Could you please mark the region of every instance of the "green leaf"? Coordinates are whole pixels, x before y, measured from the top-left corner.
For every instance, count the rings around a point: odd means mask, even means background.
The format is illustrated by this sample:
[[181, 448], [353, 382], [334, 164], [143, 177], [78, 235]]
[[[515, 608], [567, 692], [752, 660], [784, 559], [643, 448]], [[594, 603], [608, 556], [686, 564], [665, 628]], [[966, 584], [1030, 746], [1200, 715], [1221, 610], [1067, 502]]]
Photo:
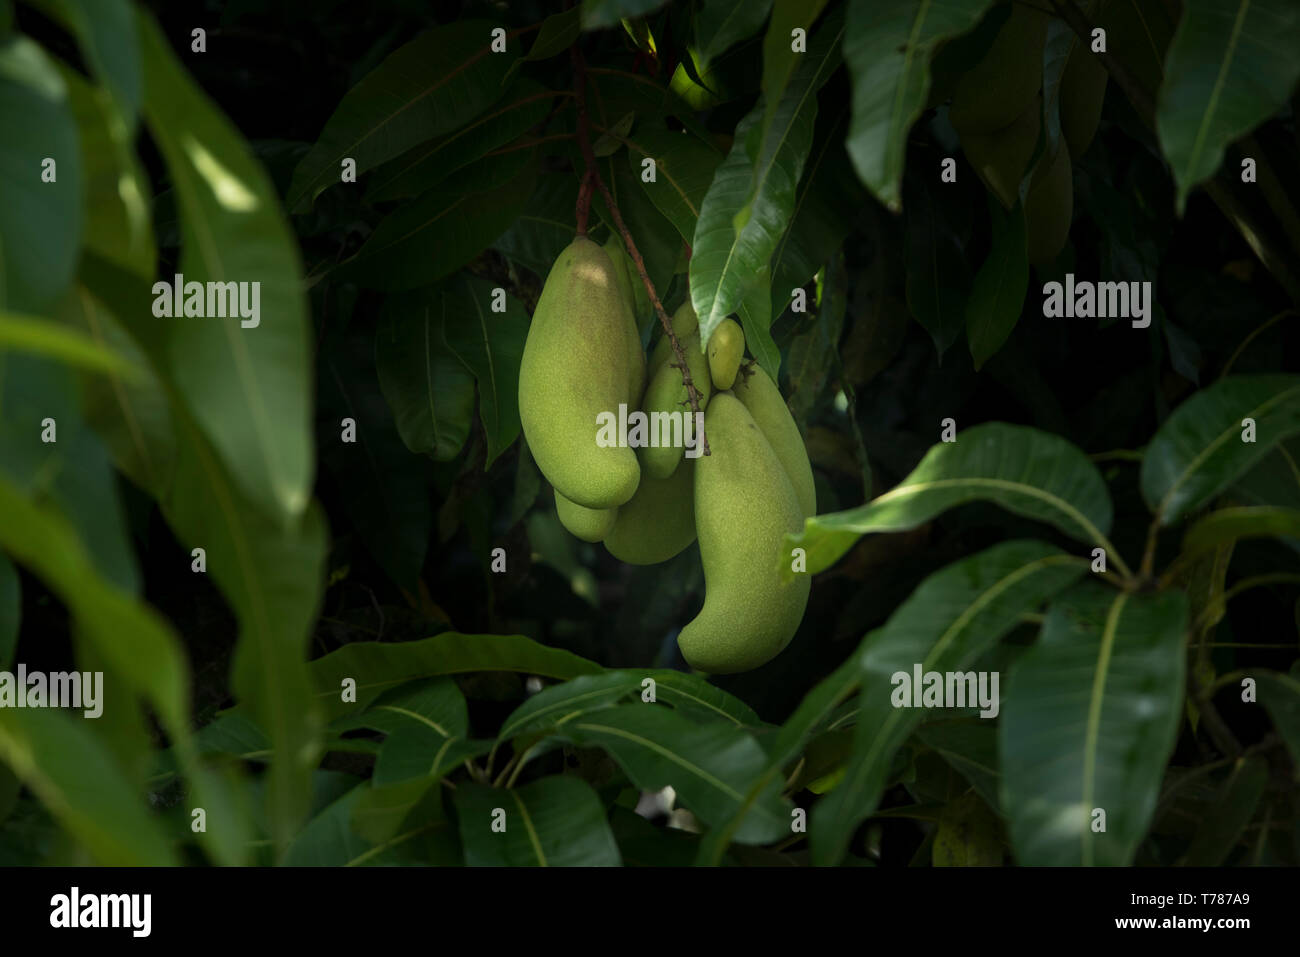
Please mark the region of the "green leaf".
[[412, 149], [376, 170], [368, 184], [365, 201], [375, 203], [415, 196], [437, 185], [453, 173], [494, 152], [500, 152], [524, 133], [545, 119], [557, 94], [526, 78], [520, 78], [511, 85], [504, 96], [487, 111], [453, 132]]
[[[991, 422], [958, 433], [955, 442], [934, 445], [913, 472], [892, 490], [855, 509], [809, 518], [802, 533], [786, 541], [806, 548], [809, 574], [830, 567], [863, 533], [908, 530], [959, 504], [977, 500], [990, 501], [1017, 514], [1048, 523], [1087, 545], [1105, 547], [1112, 517], [1112, 507], [1107, 487], [1093, 463], [1069, 441], [1031, 428]], [[1122, 567], [1118, 553], [1108, 546], [1109, 561]]]
[[772, 6], [772, 0], [704, 0], [703, 5], [695, 19], [696, 54], [701, 72], [705, 72], [713, 59], [734, 45], [754, 35], [765, 21]]
[[932, 847], [932, 861], [935, 866], [998, 866], [1002, 861], [1001, 825], [998, 818], [978, 794], [967, 794], [944, 807], [937, 826]]
[[285, 865], [298, 867], [452, 865], [460, 863], [460, 852], [453, 825], [441, 814], [413, 823], [409, 829], [381, 843], [374, 843], [361, 836], [353, 826], [354, 815], [371, 788], [363, 784], [353, 788], [328, 806], [309, 822], [295, 838], [285, 857]]
[[1014, 541], [998, 545], [946, 567], [926, 578], [880, 629], [866, 636], [855, 657], [862, 686], [853, 752], [843, 779], [813, 811], [810, 833], [814, 863], [833, 864], [841, 860], [858, 825], [876, 808], [885, 785], [893, 755], [924, 716], [924, 711], [896, 701], [906, 689], [895, 676], [902, 674], [910, 680], [915, 672], [964, 672], [1019, 622], [1020, 614], [1041, 604], [1077, 580], [1085, 572], [1087, 564], [1042, 542]]
[[1018, 203], [1010, 212], [1005, 211], [997, 200], [989, 195], [988, 205], [992, 222], [992, 245], [988, 256], [974, 277], [965, 311], [966, 329], [971, 353], [977, 370], [999, 350], [1017, 324], [1027, 294], [1029, 274], [1026, 240], [1026, 226], [1023, 205]]
[[1168, 54], [1157, 108], [1156, 125], [1164, 153], [1170, 164], [1177, 184], [1176, 206], [1181, 216], [1191, 188], [1214, 175], [1222, 162], [1226, 147], [1274, 115], [1287, 103], [1300, 75], [1300, 61], [1292, 54], [1300, 45], [1300, 11], [1288, 0], [1226, 0], [1222, 3], [1187, 4]]
[[[613, 156], [601, 159], [602, 176], [641, 255], [648, 275], [661, 299], [666, 292], [682, 252], [682, 243], [672, 224], [638, 184], [640, 177], [619, 158]], [[592, 210], [612, 232], [617, 232], [617, 226], [598, 190], [593, 197]], [[629, 262], [630, 281], [641, 283], [638, 271]]]
[[549, 16], [543, 22], [536, 39], [533, 43], [523, 61], [539, 61], [551, 58], [564, 52], [577, 41], [581, 31], [580, 14], [579, 8], [575, 6], [562, 12]]
[[511, 154], [503, 154], [465, 170], [385, 217], [354, 256], [339, 266], [339, 278], [372, 288], [388, 291], [400, 291], [427, 285], [455, 272], [499, 238], [526, 207], [536, 182], [535, 150]]
[[8, 670], [14, 660], [21, 619], [21, 587], [16, 568], [4, 553], [0, 550], [0, 670]]
[[772, 14], [763, 42], [763, 67], [761, 87], [764, 105], [763, 131], [765, 135], [774, 118], [775, 112], [802, 54], [793, 50], [795, 29], [803, 29], [806, 34], [826, 6], [827, 0], [776, 0], [772, 7]]
[[[1265, 457], [1279, 442], [1300, 431], [1300, 376], [1263, 375], [1229, 377], [1195, 393], [1177, 408], [1160, 427], [1149, 444], [1142, 460], [1141, 485], [1145, 501], [1161, 525], [1170, 525], [1210, 500], [1253, 465]], [[1244, 419], [1254, 420], [1254, 440], [1244, 441], [1247, 430]]]
[[727, 721], [739, 727], [754, 727], [761, 724], [759, 717], [749, 706], [739, 699], [697, 675], [674, 671], [651, 671], [641, 676], [655, 679], [657, 700], [670, 704], [678, 712], [699, 721], [718, 720]]
[[[1051, 605], [1039, 641], [1011, 667], [1000, 729], [1002, 800], [1018, 862], [1027, 865], [1129, 865], [1148, 827], [1183, 710], [1187, 601], [1182, 593], [1132, 594], [1085, 582]], [[1105, 812], [1105, 831], [1100, 830], [1095, 808]]]
[[144, 116], [171, 173], [182, 218], [181, 270], [186, 282], [259, 282], [262, 323], [245, 329], [240, 319], [149, 318], [127, 326], [147, 345], [234, 478], [256, 507], [285, 522], [302, 516], [311, 494], [314, 461], [310, 428], [307, 315], [296, 242], [280, 212], [272, 184], [233, 125], [217, 111], [176, 60], [154, 22], [142, 12], [139, 23], [145, 70]]
[[542, 172], [538, 178], [538, 185], [523, 210], [505, 232], [491, 244], [510, 260], [527, 268], [544, 280], [560, 252], [572, 242], [576, 233], [575, 200], [579, 186], [575, 176], [566, 172]]
[[1201, 519], [1188, 530], [1183, 542], [1183, 556], [1189, 556], [1246, 538], [1263, 537], [1300, 537], [1300, 510], [1271, 506], [1248, 506], [1219, 509]]
[[599, 674], [581, 675], [544, 689], [528, 698], [502, 723], [498, 736], [499, 742], [534, 732], [561, 727], [565, 723], [590, 712], [614, 706], [641, 688], [641, 677], [632, 672], [616, 671]]
[[1300, 768], [1300, 681], [1289, 675], [1257, 669], [1252, 672], [1256, 680], [1258, 689], [1258, 699], [1268, 712], [1278, 733], [1285, 743], [1295, 764]]
[[[722, 158], [714, 146], [685, 131], [673, 131], [644, 122], [626, 141], [629, 167], [645, 194], [673, 225], [682, 239], [689, 243], [693, 241], [701, 206], [715, 172]], [[647, 157], [655, 160], [655, 182], [644, 180], [642, 164]]]
[[451, 281], [456, 297], [456, 311], [445, 313], [444, 341], [456, 358], [473, 373], [478, 385], [479, 413], [487, 443], [485, 470], [516, 440], [521, 428], [518, 404], [518, 374], [530, 320], [521, 303], [505, 294], [501, 302], [503, 312], [496, 309], [497, 289], [490, 281], [463, 275]]
[[354, 159], [358, 175], [421, 143], [460, 128], [500, 98], [504, 91], [503, 81], [516, 57], [516, 43], [507, 42], [507, 52], [491, 52], [492, 30], [499, 24], [483, 20], [465, 20], [434, 28], [396, 50], [347, 93], [328, 120], [318, 140], [295, 170], [287, 195], [286, 206], [295, 213], [307, 212], [323, 189], [341, 181], [343, 160]]
[[958, 238], [942, 215], [943, 207], [926, 183], [920, 182], [909, 204], [904, 226], [906, 284], [906, 299], [911, 314], [933, 339], [940, 360], [962, 332], [968, 299], [972, 292], [972, 276], [967, 257]]
[[88, 371], [106, 373], [137, 380], [143, 375], [143, 370], [113, 350], [84, 335], [56, 322], [45, 319], [0, 312], [0, 348], [17, 350], [51, 358]]
[[[0, 307], [16, 312], [39, 313], [67, 288], [74, 273], [82, 231], [82, 175], [77, 126], [65, 83], [55, 65], [35, 43], [23, 36], [0, 37], [0, 128], [7, 132], [0, 144], [0, 180], [6, 184], [4, 201], [0, 205]], [[57, 165], [50, 171], [43, 165], [48, 158]], [[51, 172], [58, 177], [50, 183], [43, 180]]]
[[701, 843], [695, 863], [714, 867], [721, 862], [729, 844], [745, 818], [768, 788], [783, 781], [783, 769], [827, 723], [839, 707], [858, 690], [861, 674], [855, 659], [850, 659], [811, 690], [783, 726], [772, 745], [767, 750], [767, 762], [761, 774], [756, 777], [735, 811], [712, 828]]
[[446, 337], [447, 322], [465, 314], [465, 286], [451, 282], [386, 298], [376, 339], [375, 359], [379, 382], [402, 439], [409, 451], [432, 455], [435, 460], [448, 461], [458, 455], [468, 436], [474, 409], [473, 375], [451, 350]]
[[125, 779], [122, 770], [79, 718], [71, 718], [56, 709], [4, 709], [0, 709], [0, 757], [46, 806], [68, 832], [89, 850], [97, 863], [104, 866], [174, 866], [177, 861], [160, 828]]
[[1182, 862], [1188, 866], [1214, 867], [1223, 865], [1233, 849], [1243, 838], [1243, 833], [1265, 793], [1269, 777], [1268, 762], [1261, 756], [1255, 755], [1237, 760], [1227, 779], [1223, 783], [1213, 806], [1207, 809]]
[[[447, 632], [424, 640], [397, 643], [353, 642], [312, 662], [310, 669], [315, 698], [329, 721], [362, 710], [384, 692], [398, 685], [420, 678], [480, 671], [506, 671], [562, 679], [603, 672], [601, 666], [563, 650], [550, 648], [521, 635], [467, 635], [454, 632]], [[343, 700], [344, 680], [355, 680], [355, 702]]]
[[[636, 702], [576, 718], [562, 727], [561, 735], [578, 745], [605, 749], [641, 790], [658, 790], [672, 785], [684, 805], [706, 824], [716, 825], [728, 819], [740, 807], [750, 783], [762, 773], [768, 758], [752, 736], [729, 723], [697, 724], [667, 709]], [[774, 780], [760, 793], [751, 811], [738, 826], [733, 839], [742, 843], [765, 843], [790, 834], [790, 815], [780, 792], [780, 782]]]
[[82, 54], [94, 73], [108, 88], [124, 123], [128, 138], [134, 133], [142, 97], [142, 82], [139, 45], [135, 30], [134, 13], [129, 0], [34, 0], [37, 7], [70, 30], [76, 38]]
[[623, 18], [639, 17], [652, 12], [665, 4], [666, 0], [582, 0], [582, 30], [587, 31], [613, 26]]
[[761, 104], [749, 112], [737, 126], [731, 151], [717, 170], [702, 205], [692, 245], [690, 272], [691, 298], [699, 319], [702, 346], [706, 345], [714, 329], [740, 306], [748, 287], [757, 277], [767, 274], [773, 254], [794, 213], [797, 187], [812, 144], [817, 108], [816, 94], [839, 64], [839, 45], [843, 32], [842, 20], [833, 16], [818, 31], [777, 108], [770, 130], [763, 136]]
[[860, 179], [882, 203], [894, 211], [900, 210], [901, 184], [908, 133], [927, 103], [930, 86], [929, 56], [941, 40], [966, 32], [975, 26], [992, 0], [951, 0], [942, 4], [921, 0], [850, 0], [844, 54], [852, 79], [853, 118], [846, 145]]
[[966, 778], [990, 807], [997, 808], [1000, 777], [998, 766], [996, 726], [982, 718], [929, 722], [916, 730], [916, 737], [939, 754], [947, 764]]
[[601, 802], [591, 787], [577, 777], [552, 775], [516, 789], [502, 790], [475, 784], [459, 785], [454, 795], [467, 866], [621, 866], [621, 858]]

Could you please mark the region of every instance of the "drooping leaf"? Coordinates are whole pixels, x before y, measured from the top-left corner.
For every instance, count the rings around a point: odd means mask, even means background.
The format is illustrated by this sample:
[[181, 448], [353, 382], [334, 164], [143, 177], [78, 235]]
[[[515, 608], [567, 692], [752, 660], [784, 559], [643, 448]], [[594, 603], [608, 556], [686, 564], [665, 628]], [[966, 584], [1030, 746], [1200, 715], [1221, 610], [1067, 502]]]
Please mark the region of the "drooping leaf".
[[701, 70], [706, 70], [713, 59], [737, 43], [754, 35], [765, 21], [772, 6], [772, 0], [705, 0], [695, 20], [696, 52]]
[[1090, 547], [1101, 544], [1110, 530], [1112, 506], [1106, 486], [1095, 466], [1080, 450], [1062, 438], [1030, 428], [990, 422], [958, 433], [955, 442], [935, 444], [918, 466], [894, 489], [857, 508], [807, 519], [804, 532], [787, 540], [806, 549], [809, 574], [827, 568], [849, 549], [862, 533], [911, 529], [948, 508], [973, 500], [991, 501], [1015, 513], [1048, 523]]
[[[1029, 541], [1006, 542], [953, 564], [927, 577], [881, 628], [866, 637], [855, 657], [862, 687], [853, 751], [842, 782], [813, 810], [810, 832], [814, 862], [835, 864], [845, 853], [854, 830], [878, 804], [893, 756], [924, 714], [907, 700], [897, 700], [907, 687], [895, 677], [902, 673], [910, 683], [915, 672], [962, 673], [1018, 623], [1020, 614], [1039, 605], [1078, 579], [1086, 569], [1085, 563], [1044, 543]], [[911, 699], [922, 690], [913, 686]]]
[[82, 231], [82, 173], [77, 127], [66, 85], [55, 65], [34, 41], [13, 33], [0, 39], [0, 127], [6, 131], [0, 146], [0, 180], [6, 184], [4, 201], [0, 203], [0, 307], [18, 313], [39, 313], [68, 287], [74, 272]]
[[[643, 124], [627, 138], [629, 166], [645, 193], [659, 210], [673, 225], [683, 240], [690, 243], [694, 238], [701, 205], [722, 157], [712, 144], [707, 143], [685, 130], [676, 132], [649, 124]], [[643, 163], [648, 158], [654, 159], [654, 181], [645, 180]]]
[[1183, 541], [1183, 554], [1190, 555], [1230, 544], [1242, 538], [1268, 537], [1291, 538], [1300, 537], [1300, 510], [1271, 506], [1245, 506], [1219, 509], [1204, 517], [1189, 529]]
[[69, 29], [76, 38], [83, 55], [93, 72], [110, 91], [128, 136], [134, 133], [142, 96], [141, 60], [132, 7], [128, 0], [33, 0], [40, 9]]
[[463, 20], [431, 29], [392, 53], [344, 96], [313, 147], [294, 172], [285, 203], [293, 213], [306, 212], [325, 188], [340, 182], [344, 159], [354, 160], [359, 175], [419, 144], [457, 129], [491, 105], [506, 92], [502, 82], [517, 56], [521, 43], [508, 41], [506, 53], [491, 51], [493, 21]]
[[1208, 501], [1265, 456], [1281, 441], [1300, 431], [1300, 377], [1265, 375], [1228, 377], [1198, 391], [1178, 407], [1160, 427], [1146, 449], [1142, 462], [1141, 483], [1144, 500], [1162, 525], [1170, 525]]
[[470, 783], [459, 786], [455, 794], [461, 838], [468, 866], [575, 866], [584, 867], [621, 866], [621, 859], [600, 800], [588, 784], [574, 776], [550, 776], [507, 791]]
[[1164, 768], [1182, 715], [1185, 663], [1186, 597], [1173, 591], [1150, 595], [1119, 592], [1089, 581], [1064, 594], [1049, 609], [1039, 642], [1012, 665], [1000, 726], [1002, 801], [1018, 863], [1030, 865], [1129, 865], [1152, 817]]
[[772, 13], [763, 42], [763, 68], [761, 89], [765, 106], [763, 125], [765, 133], [770, 126], [779, 103], [802, 54], [795, 49], [795, 30], [802, 30], [805, 41], [808, 31], [826, 6], [827, 0], [776, 0], [772, 5]]
[[1008, 212], [990, 195], [988, 202], [992, 224], [992, 245], [988, 256], [974, 277], [965, 309], [965, 324], [971, 353], [977, 370], [1000, 349], [1018, 322], [1028, 289], [1029, 268], [1026, 243], [1026, 223], [1022, 203]]
[[943, 207], [925, 182], [918, 182], [915, 192], [909, 195], [908, 211], [904, 224], [906, 250], [906, 298], [910, 312], [932, 338], [940, 359], [963, 331], [968, 299], [972, 291], [972, 276], [968, 260], [957, 237], [942, 215]]
[[1300, 76], [1300, 62], [1292, 53], [1300, 44], [1300, 9], [1286, 0], [1226, 0], [1222, 3], [1188, 4], [1168, 52], [1155, 120], [1161, 143], [1177, 183], [1176, 205], [1181, 216], [1190, 190], [1216, 173], [1227, 146], [1275, 114], [1288, 101]]
[[[232, 124], [210, 102], [177, 61], [155, 23], [143, 12], [138, 21], [145, 73], [144, 112], [149, 129], [168, 165], [182, 219], [182, 252], [180, 270], [186, 282], [257, 283], [260, 315], [257, 327], [243, 327], [243, 318], [148, 318], [148, 322], [127, 324], [153, 355], [237, 484], [255, 507], [286, 522], [300, 518], [309, 502], [314, 460], [310, 431], [307, 317], [297, 245], [279, 208], [272, 184]], [[142, 313], [145, 299], [131, 306]]]
[[975, 26], [992, 0], [957, 0], [940, 4], [922, 0], [850, 0], [844, 54], [853, 81], [853, 118], [846, 145], [860, 179], [882, 203], [895, 211], [899, 209], [907, 135], [926, 104], [930, 86], [929, 60], [939, 41], [965, 32]]

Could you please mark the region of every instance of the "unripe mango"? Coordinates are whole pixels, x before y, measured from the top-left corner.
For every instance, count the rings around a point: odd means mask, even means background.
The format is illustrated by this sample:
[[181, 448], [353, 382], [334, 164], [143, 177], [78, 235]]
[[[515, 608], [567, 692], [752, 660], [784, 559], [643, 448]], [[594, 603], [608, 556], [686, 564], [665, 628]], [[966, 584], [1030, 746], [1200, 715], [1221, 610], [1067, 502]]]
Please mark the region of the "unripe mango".
[[756, 668], [775, 657], [791, 640], [803, 616], [811, 583], [808, 574], [796, 575], [792, 581], [782, 582], [778, 562], [791, 560], [784, 546], [784, 534], [803, 528], [801, 510], [793, 488], [775, 452], [741, 401], [724, 391], [713, 396], [705, 419], [712, 453], [695, 461], [695, 500], [696, 524], [706, 585], [703, 610], [679, 633], [678, 644], [689, 666], [708, 673], [732, 673]]
[[745, 343], [743, 331], [740, 325], [730, 319], [724, 319], [714, 331], [707, 345], [709, 369], [714, 387], [718, 390], [730, 389], [735, 380], [744, 353]]
[[[671, 318], [670, 323], [674, 334], [682, 344], [693, 332], [698, 333], [698, 320], [692, 304], [688, 298], [676, 311]], [[660, 365], [666, 362], [672, 354], [671, 342], [666, 334], [661, 333], [651, 354], [647, 367], [648, 377], [652, 379], [657, 372]], [[697, 335], [695, 346], [697, 352], [700, 348]]]
[[1041, 159], [1032, 179], [1025, 203], [1026, 229], [1028, 259], [1031, 264], [1038, 265], [1052, 261], [1059, 254], [1067, 239], [1072, 219], [1073, 205], [1072, 163], [1068, 146], [1062, 141], [1055, 157]]
[[[662, 434], [662, 426], [656, 423], [656, 416], [674, 413], [681, 414], [682, 440], [689, 420], [693, 436], [699, 438], [681, 371], [670, 357], [659, 365], [645, 393], [641, 408], [647, 415], [650, 435]], [[648, 445], [639, 449], [641, 465], [646, 476], [657, 479], [666, 479], [674, 473], [684, 456], [684, 444]], [[700, 412], [705, 411], [711, 392], [710, 380], [706, 359], [699, 346], [699, 334], [697, 329], [680, 341], [694, 383], [699, 394]], [[671, 426], [673, 418], [661, 419]]]
[[619, 508], [613, 528], [603, 540], [607, 550], [617, 559], [635, 565], [655, 564], [672, 558], [690, 545], [696, 538], [694, 506], [694, 460], [688, 459], [669, 478], [660, 480], [644, 476], [636, 493], [630, 501]]
[[1095, 53], [1091, 53], [1086, 45], [1075, 45], [1061, 80], [1059, 104], [1062, 134], [1073, 156], [1082, 156], [1094, 137], [1100, 121], [1108, 79], [1108, 72]]
[[817, 514], [815, 483], [805, 442], [777, 385], [763, 368], [755, 364], [746, 376], [742, 374], [733, 386], [733, 393], [744, 405], [768, 441], [790, 480], [804, 518]]
[[602, 447], [597, 444], [597, 415], [606, 412], [617, 415], [620, 402], [633, 407], [639, 398], [630, 394], [639, 376], [630, 343], [639, 341], [631, 313], [619, 289], [613, 264], [601, 247], [581, 236], [560, 253], [547, 278], [532, 319], [522, 357], [519, 378], [519, 404], [522, 429], [538, 467], [559, 493], [574, 503], [589, 509], [610, 509], [625, 503], [635, 493], [641, 474], [635, 451], [628, 447]]
[[613, 528], [619, 511], [618, 507], [607, 509], [588, 509], [569, 500], [556, 490], [555, 495], [557, 515], [562, 525], [572, 534], [581, 540], [594, 543], [603, 541]]
[[984, 58], [960, 79], [951, 104], [949, 118], [954, 128], [963, 133], [989, 133], [1006, 127], [1018, 118], [1041, 88], [1044, 49], [1049, 15], [1028, 4], [1015, 2], [1009, 17], [998, 33]]
[[1029, 105], [1010, 126], [992, 133], [962, 132], [960, 138], [966, 157], [986, 185], [1007, 209], [1011, 209], [1017, 202], [1020, 184], [1024, 177], [1038, 140], [1042, 121], [1041, 97], [1034, 97]]
[[637, 336], [628, 344], [635, 353], [633, 359], [632, 402], [638, 402], [646, 384], [645, 354], [641, 344], [640, 333], [644, 319], [648, 318], [650, 313], [649, 300], [642, 281], [616, 234], [612, 233], [602, 247], [613, 263], [620, 292], [632, 314]]

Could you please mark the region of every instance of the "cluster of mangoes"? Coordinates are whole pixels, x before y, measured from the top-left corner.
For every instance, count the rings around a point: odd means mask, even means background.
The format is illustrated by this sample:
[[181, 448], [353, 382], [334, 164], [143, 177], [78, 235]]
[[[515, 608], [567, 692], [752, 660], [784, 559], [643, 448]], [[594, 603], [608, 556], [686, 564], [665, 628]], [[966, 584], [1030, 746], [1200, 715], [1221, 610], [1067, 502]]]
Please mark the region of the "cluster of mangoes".
[[[948, 115], [960, 138], [965, 155], [989, 189], [1008, 210], [1015, 207], [1021, 183], [1035, 154], [1043, 122], [1043, 59], [1050, 14], [1028, 3], [1013, 3], [1011, 13], [983, 58], [959, 80]], [[1093, 138], [1099, 124], [1107, 81], [1106, 69], [1084, 44], [1075, 43], [1058, 87], [1061, 135], [1054, 153], [1042, 154], [1033, 172], [1024, 205], [1029, 262], [1036, 265], [1052, 261], [1059, 253], [1068, 237], [1073, 211], [1072, 158], [1083, 154]]]
[[633, 447], [597, 443], [599, 417], [620, 409], [692, 414], [683, 374], [668, 337], [662, 334], [647, 360], [633, 316], [642, 284], [616, 237], [603, 246], [579, 236], [560, 254], [551, 269], [534, 312], [520, 367], [519, 402], [523, 432], [537, 465], [554, 488], [558, 518], [571, 533], [587, 542], [601, 542], [619, 560], [640, 566], [667, 561], [698, 539], [707, 592], [702, 610], [679, 634], [678, 644], [688, 664], [706, 673], [733, 673], [758, 667], [782, 651], [797, 630], [807, 603], [811, 580], [804, 574], [784, 583], [777, 567], [785, 533], [801, 530], [805, 518], [815, 513], [814, 480], [803, 439], [773, 379], [753, 362], [742, 365], [745, 341], [739, 324], [727, 319], [715, 330], [704, 353], [697, 317], [688, 299], [670, 321], [697, 392], [711, 454], [688, 457], [680, 444]]

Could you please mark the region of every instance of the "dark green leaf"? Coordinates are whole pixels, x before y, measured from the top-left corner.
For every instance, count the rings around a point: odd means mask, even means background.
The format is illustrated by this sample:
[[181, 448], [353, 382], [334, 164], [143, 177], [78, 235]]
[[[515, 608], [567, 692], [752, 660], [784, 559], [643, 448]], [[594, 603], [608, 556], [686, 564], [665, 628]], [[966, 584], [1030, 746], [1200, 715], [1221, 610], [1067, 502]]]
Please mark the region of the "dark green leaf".
[[142, 96], [142, 83], [139, 46], [132, 7], [128, 0], [36, 0], [37, 6], [66, 27], [75, 35], [83, 56], [97, 77], [107, 86], [120, 113], [128, 136], [134, 133]]
[[538, 61], [548, 59], [566, 51], [578, 38], [581, 32], [580, 9], [575, 6], [562, 12], [550, 16], [543, 22], [536, 39], [523, 60], [528, 61]]
[[589, 712], [613, 706], [640, 689], [640, 677], [631, 672], [619, 671], [600, 674], [581, 675], [538, 692], [518, 707], [502, 724], [498, 739], [503, 741], [521, 735], [542, 730], [561, 727], [566, 723]]
[[998, 807], [999, 780], [996, 726], [983, 718], [930, 722], [917, 729], [916, 736], [920, 741], [932, 748], [955, 770], [964, 776], [991, 807]]
[[1189, 529], [1183, 543], [1183, 554], [1188, 555], [1230, 544], [1241, 538], [1268, 537], [1300, 537], [1300, 510], [1270, 506], [1250, 506], [1219, 509], [1204, 517]]
[[1274, 672], [1257, 670], [1254, 675], [1258, 688], [1258, 699], [1268, 712], [1278, 733], [1286, 744], [1294, 762], [1300, 768], [1300, 681], [1293, 676]]
[[14, 659], [22, 612], [20, 582], [15, 567], [4, 553], [0, 550], [0, 670], [8, 670]]
[[1263, 796], [1268, 783], [1269, 773], [1268, 763], [1263, 757], [1256, 755], [1238, 760], [1228, 777], [1223, 783], [1214, 805], [1207, 810], [1182, 863], [1190, 866], [1211, 867], [1223, 865], [1234, 847], [1242, 840], [1245, 827], [1250, 821]]
[[765, 21], [772, 6], [772, 0], [705, 0], [695, 20], [696, 52], [701, 70], [706, 70], [713, 59], [737, 43], [754, 35]]
[[[686, 131], [676, 132], [644, 122], [627, 140], [629, 166], [645, 193], [659, 210], [673, 225], [683, 240], [693, 242], [701, 205], [722, 157], [714, 147]], [[647, 182], [644, 177], [642, 163], [648, 157], [655, 160], [655, 182]]]
[[467, 866], [621, 866], [621, 859], [599, 798], [583, 780], [568, 775], [543, 778], [516, 789], [504, 790], [473, 784], [460, 785], [455, 793], [461, 837]]
[[666, 0], [582, 0], [582, 30], [592, 30], [616, 25], [620, 19], [642, 16], [652, 12], [664, 4]]
[[911, 313], [933, 340], [940, 359], [961, 333], [972, 288], [972, 277], [968, 260], [959, 240], [942, 215], [943, 207], [925, 183], [918, 183], [918, 187], [911, 196], [904, 224], [906, 250], [906, 300]]
[[988, 256], [974, 277], [965, 311], [966, 330], [972, 356], [977, 370], [1003, 345], [1017, 323], [1027, 294], [1029, 273], [1026, 242], [1026, 225], [1022, 203], [1008, 212], [990, 195], [988, 203], [992, 224], [992, 245]]
[[297, 835], [288, 850], [284, 863], [289, 866], [396, 866], [429, 865], [446, 866], [460, 863], [460, 852], [453, 825], [442, 816], [433, 817], [415, 824], [408, 830], [382, 843], [372, 843], [360, 835], [353, 826], [353, 816], [370, 789], [367, 785], [358, 785], [323, 810]]
[[509, 259], [527, 268], [544, 280], [561, 251], [572, 242], [576, 234], [575, 201], [579, 185], [571, 173], [544, 172], [539, 175], [537, 188], [522, 211], [505, 232], [494, 241], [493, 246]]

